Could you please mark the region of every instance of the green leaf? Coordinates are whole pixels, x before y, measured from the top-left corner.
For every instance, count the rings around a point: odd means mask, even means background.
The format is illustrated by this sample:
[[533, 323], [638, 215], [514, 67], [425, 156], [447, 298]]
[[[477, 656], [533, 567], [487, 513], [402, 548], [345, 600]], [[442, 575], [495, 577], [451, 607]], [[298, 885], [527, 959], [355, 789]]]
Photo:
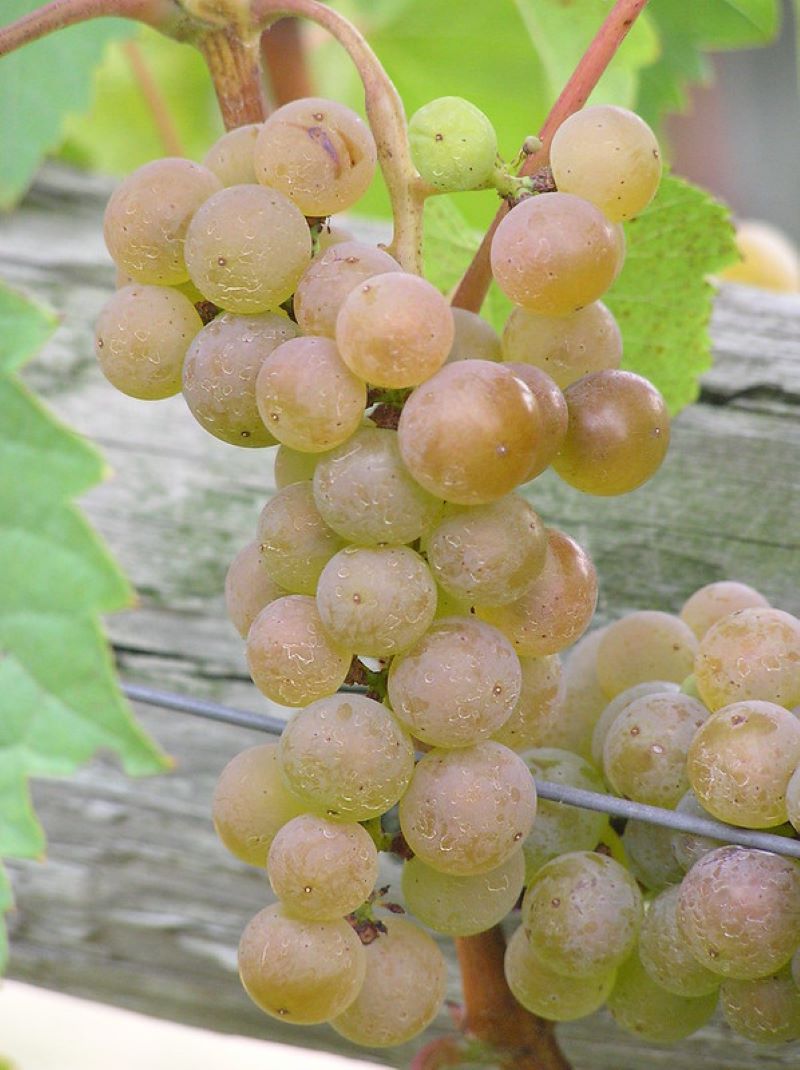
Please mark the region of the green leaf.
[[[0, 154], [0, 209], [14, 204], [27, 188], [42, 158], [61, 143], [64, 119], [69, 112], [84, 111], [90, 104], [92, 88], [92, 69], [100, 61], [106, 42], [130, 34], [134, 24], [123, 20], [101, 18], [57, 32], [5, 56], [0, 60], [0, 112], [3, 116], [3, 148]], [[41, 6], [41, 0], [3, 0], [1, 22], [9, 23]]]
[[[8, 959], [8, 943], [6, 930], [4, 922], [4, 916], [13, 906], [13, 895], [10, 882], [5, 868], [0, 863], [0, 975], [4, 972]], [[0, 1058], [0, 1070], [3, 1070], [4, 1064]], [[11, 1064], [6, 1064], [9, 1068]]]
[[641, 216], [625, 225], [627, 249], [623, 271], [605, 299], [621, 327], [624, 344], [623, 367], [649, 378], [664, 395], [672, 415], [697, 398], [699, 378], [711, 365], [708, 327], [715, 290], [707, 277], [738, 258], [728, 209], [697, 187], [671, 176], [664, 177], [655, 200]]
[[[30, 359], [44, 343], [56, 326], [57, 320], [53, 313], [42, 306], [36, 305], [23, 295], [6, 287], [0, 287], [0, 372], [10, 372]], [[30, 314], [32, 308], [36, 308], [36, 314]]]

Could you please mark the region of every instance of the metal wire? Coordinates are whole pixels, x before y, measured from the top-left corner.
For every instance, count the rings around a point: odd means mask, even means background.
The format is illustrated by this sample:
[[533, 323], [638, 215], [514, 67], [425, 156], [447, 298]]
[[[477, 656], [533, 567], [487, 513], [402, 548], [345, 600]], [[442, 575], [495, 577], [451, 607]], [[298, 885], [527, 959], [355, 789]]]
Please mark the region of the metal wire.
[[[535, 782], [539, 798], [569, 806], [588, 809], [627, 819], [641, 821], [661, 827], [767, 851], [800, 859], [800, 840], [768, 833], [739, 828], [711, 819], [640, 803], [538, 779]], [[140, 703], [187, 713], [207, 719], [276, 735], [283, 731], [286, 722], [279, 718], [237, 709], [205, 700], [142, 685], [123, 683], [121, 688], [129, 698]], [[362, 694], [366, 688], [345, 686], [339, 690]]]

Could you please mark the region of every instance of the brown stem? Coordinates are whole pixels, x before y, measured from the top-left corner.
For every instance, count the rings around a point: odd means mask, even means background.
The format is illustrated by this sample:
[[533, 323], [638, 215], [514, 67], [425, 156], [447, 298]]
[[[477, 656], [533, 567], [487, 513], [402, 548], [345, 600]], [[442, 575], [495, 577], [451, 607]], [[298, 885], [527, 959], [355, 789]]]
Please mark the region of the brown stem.
[[150, 70], [140, 47], [135, 40], [124, 42], [123, 49], [139, 88], [146, 102], [164, 150], [169, 156], [182, 156], [186, 155], [177, 127], [170, 112], [163, 94]]
[[52, 0], [52, 2], [32, 12], [0, 30], [0, 56], [63, 28], [99, 17], [125, 17], [145, 23], [176, 39], [183, 40], [191, 37], [193, 23], [175, 0]]
[[299, 20], [294, 18], [288, 18], [279, 20], [263, 33], [261, 39], [262, 59], [269, 78], [272, 103], [277, 107], [294, 100], [314, 95], [304, 47], [302, 26]]
[[261, 74], [258, 37], [250, 37], [245, 40], [231, 27], [207, 31], [198, 39], [198, 45], [204, 57], [212, 78], [226, 131], [242, 125], [262, 122], [266, 116], [266, 111]]
[[504, 972], [505, 940], [500, 926], [474, 936], [457, 938], [455, 942], [462, 979], [464, 1002], [464, 1030], [497, 1050], [512, 1055], [514, 1070], [570, 1070], [570, 1066], [557, 1044], [553, 1024], [530, 1014], [515, 1000], [508, 987]]
[[[614, 7], [604, 21], [548, 115], [540, 133], [542, 147], [526, 159], [521, 171], [523, 175], [531, 175], [548, 163], [550, 146], [554, 133], [563, 121], [583, 106], [648, 0], [616, 0]], [[482, 305], [491, 282], [490, 253], [492, 239], [497, 227], [510, 208], [505, 202], [499, 209], [480, 246], [457, 288], [452, 300], [454, 306], [478, 312]]]

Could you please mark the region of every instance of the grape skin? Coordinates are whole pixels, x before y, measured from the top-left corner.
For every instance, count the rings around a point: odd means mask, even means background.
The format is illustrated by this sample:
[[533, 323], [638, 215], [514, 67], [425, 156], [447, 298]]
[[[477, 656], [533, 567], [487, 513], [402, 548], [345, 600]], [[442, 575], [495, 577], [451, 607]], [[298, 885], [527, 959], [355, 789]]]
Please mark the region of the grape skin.
[[594, 372], [619, 368], [622, 352], [622, 339], [620, 330], [610, 310], [602, 302], [596, 301], [565, 316], [544, 316], [518, 308], [513, 309], [506, 322], [502, 337], [503, 359], [508, 362], [519, 362], [534, 365], [547, 373], [562, 390], [584, 376]]
[[476, 359], [499, 362], [503, 359], [500, 339], [494, 328], [479, 315], [468, 310], [451, 306], [455, 332], [453, 343], [446, 359], [446, 364], [463, 360]]
[[726, 1020], [733, 1031], [757, 1043], [767, 1044], [784, 1043], [800, 1039], [800, 993], [789, 970], [783, 970], [774, 976], [751, 980], [725, 979], [720, 990], [721, 1007]]
[[597, 672], [599, 681], [610, 699], [638, 684], [658, 680], [680, 684], [692, 671], [698, 643], [690, 628], [679, 618], [663, 612], [645, 610], [628, 614], [607, 628], [597, 652]]
[[203, 164], [216, 175], [224, 187], [256, 183], [253, 155], [256, 140], [262, 127], [259, 122], [240, 126], [226, 132], [213, 144], [204, 157]]
[[757, 591], [743, 583], [722, 581], [706, 585], [693, 593], [686, 601], [680, 611], [680, 617], [694, 632], [698, 640], [702, 640], [712, 625], [729, 614], [745, 608], [769, 607], [768, 601]]
[[669, 992], [656, 983], [644, 968], [636, 951], [618, 970], [616, 981], [607, 1001], [608, 1008], [616, 1023], [624, 1030], [640, 1038], [663, 1044], [674, 1043], [694, 1033], [710, 1020], [714, 1012], [718, 998], [716, 990], [703, 996], [688, 998]]
[[639, 955], [643, 968], [659, 986], [674, 994], [689, 998], [706, 995], [718, 990], [722, 979], [698, 962], [688, 949], [679, 928], [677, 918], [677, 907], [680, 891], [678, 885], [672, 885], [651, 900], [642, 924], [639, 941]]
[[669, 681], [653, 680], [641, 682], [625, 689], [615, 696], [604, 708], [593, 729], [591, 748], [592, 760], [598, 767], [602, 767], [603, 759], [603, 749], [608, 732], [616, 717], [631, 703], [637, 699], [649, 695], [676, 692], [680, 689], [677, 684]]
[[600, 686], [596, 671], [596, 652], [606, 628], [600, 628], [589, 632], [563, 654], [564, 674], [566, 691], [563, 702], [563, 712], [546, 745], [561, 747], [579, 754], [599, 767], [602, 758], [593, 756], [591, 741], [593, 729], [607, 704], [607, 697]]
[[557, 454], [566, 434], [568, 425], [568, 410], [564, 395], [549, 375], [533, 365], [516, 362], [509, 362], [504, 365], [512, 374], [529, 388], [535, 400], [539, 436], [532, 463], [523, 482], [532, 480], [548, 468]]
[[461, 192], [480, 188], [488, 183], [495, 169], [497, 157], [497, 135], [488, 117], [470, 102], [460, 97], [448, 96], [435, 99], [422, 107], [411, 117], [408, 127], [409, 145], [413, 161], [424, 181], [441, 192]]
[[[690, 833], [672, 832], [670, 837], [673, 854], [678, 864], [684, 872], [688, 872], [698, 859], [719, 847], [724, 846], [723, 842], [712, 838]], [[693, 791], [688, 790], [676, 807], [677, 812], [703, 818], [708, 818], [712, 816], [700, 804]]]
[[292, 483], [312, 481], [318, 463], [326, 454], [313, 454], [301, 452], [281, 444], [275, 454], [274, 467], [274, 478], [276, 487], [281, 490]]
[[248, 632], [253, 621], [264, 608], [276, 599], [283, 596], [287, 593], [276, 584], [268, 574], [261, 561], [260, 550], [257, 541], [252, 541], [242, 548], [231, 563], [226, 574], [224, 591], [227, 612], [230, 620], [242, 638], [246, 639]]
[[559, 740], [564, 720], [564, 706], [566, 687], [558, 654], [533, 658], [521, 657], [519, 661], [521, 670], [521, 687], [519, 699], [510, 716], [492, 735], [493, 739], [517, 751], [533, 747], [562, 746]]
[[684, 871], [676, 859], [672, 847], [672, 835], [668, 829], [652, 825], [645, 821], [628, 820], [620, 842], [627, 856], [627, 865], [630, 872], [643, 887], [651, 891], [660, 891], [670, 885], [676, 885], [681, 881]]
[[333, 556], [342, 548], [343, 542], [323, 521], [314, 502], [312, 483], [299, 482], [285, 487], [266, 503], [259, 517], [257, 535], [262, 563], [270, 576], [290, 593], [314, 595], [321, 573]]

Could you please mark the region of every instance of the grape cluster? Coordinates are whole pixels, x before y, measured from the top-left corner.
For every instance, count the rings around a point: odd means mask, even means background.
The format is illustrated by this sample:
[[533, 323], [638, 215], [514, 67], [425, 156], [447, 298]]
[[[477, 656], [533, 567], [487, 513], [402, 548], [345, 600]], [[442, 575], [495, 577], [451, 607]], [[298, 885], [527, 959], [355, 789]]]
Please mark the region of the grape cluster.
[[[263, 507], [254, 536], [231, 563], [224, 585], [229, 616], [244, 639], [252, 681], [269, 700], [294, 710], [280, 740], [243, 751], [222, 772], [212, 805], [218, 835], [236, 857], [265, 869], [277, 900], [248, 923], [238, 952], [242, 983], [266, 1013], [297, 1024], [327, 1022], [351, 1041], [373, 1047], [403, 1043], [428, 1026], [444, 1000], [445, 961], [429, 934], [406, 918], [376, 916], [379, 848], [406, 856], [401, 882], [406, 904], [419, 922], [442, 934], [467, 937], [502, 921], [523, 894], [521, 927], [509, 943], [505, 973], [522, 1005], [555, 1021], [586, 1015], [606, 1000], [623, 1027], [663, 1040], [698, 1027], [712, 1011], [722, 976], [732, 983], [730, 1020], [744, 1021], [753, 1002], [741, 985], [772, 985], [758, 999], [790, 1001], [784, 969], [800, 940], [800, 876], [776, 856], [680, 841], [694, 863], [677, 897], [644, 903], [641, 886], [652, 891], [681, 879], [680, 858], [629, 825], [620, 847], [605, 815], [537, 803], [534, 776], [669, 806], [693, 805], [749, 827], [772, 827], [800, 808], [788, 779], [800, 760], [800, 726], [787, 707], [800, 702], [800, 623], [738, 588], [694, 595], [682, 617], [637, 613], [579, 642], [564, 670], [558, 654], [582, 637], [594, 613], [598, 581], [590, 557], [569, 535], [545, 523], [518, 489], [551, 466], [569, 484], [591, 495], [621, 495], [643, 484], [660, 466], [670, 437], [665, 401], [646, 379], [620, 369], [621, 332], [600, 298], [618, 275], [625, 250], [621, 223], [643, 210], [661, 176], [658, 147], [648, 126], [623, 108], [593, 107], [563, 123], [551, 147], [555, 192], [520, 196], [495, 233], [491, 255], [494, 278], [515, 304], [501, 339], [479, 315], [452, 308], [431, 283], [404, 270], [389, 252], [335, 231], [328, 217], [355, 204], [372, 180], [378, 152], [368, 127], [342, 104], [307, 98], [279, 108], [266, 122], [226, 133], [200, 164], [171, 158], [142, 166], [111, 196], [104, 231], [121, 286], [99, 317], [96, 349], [103, 373], [123, 392], [150, 401], [182, 392], [191, 413], [207, 431], [230, 445], [274, 447], [277, 492]], [[501, 171], [492, 124], [468, 102], [447, 97], [422, 109], [410, 122], [411, 149], [422, 180], [438, 191], [480, 189]], [[760, 777], [743, 785], [739, 766], [757, 752]], [[750, 931], [732, 936], [726, 927], [746, 909]], [[687, 975], [680, 991], [659, 981]], [[732, 888], [754, 890], [738, 903]]]

